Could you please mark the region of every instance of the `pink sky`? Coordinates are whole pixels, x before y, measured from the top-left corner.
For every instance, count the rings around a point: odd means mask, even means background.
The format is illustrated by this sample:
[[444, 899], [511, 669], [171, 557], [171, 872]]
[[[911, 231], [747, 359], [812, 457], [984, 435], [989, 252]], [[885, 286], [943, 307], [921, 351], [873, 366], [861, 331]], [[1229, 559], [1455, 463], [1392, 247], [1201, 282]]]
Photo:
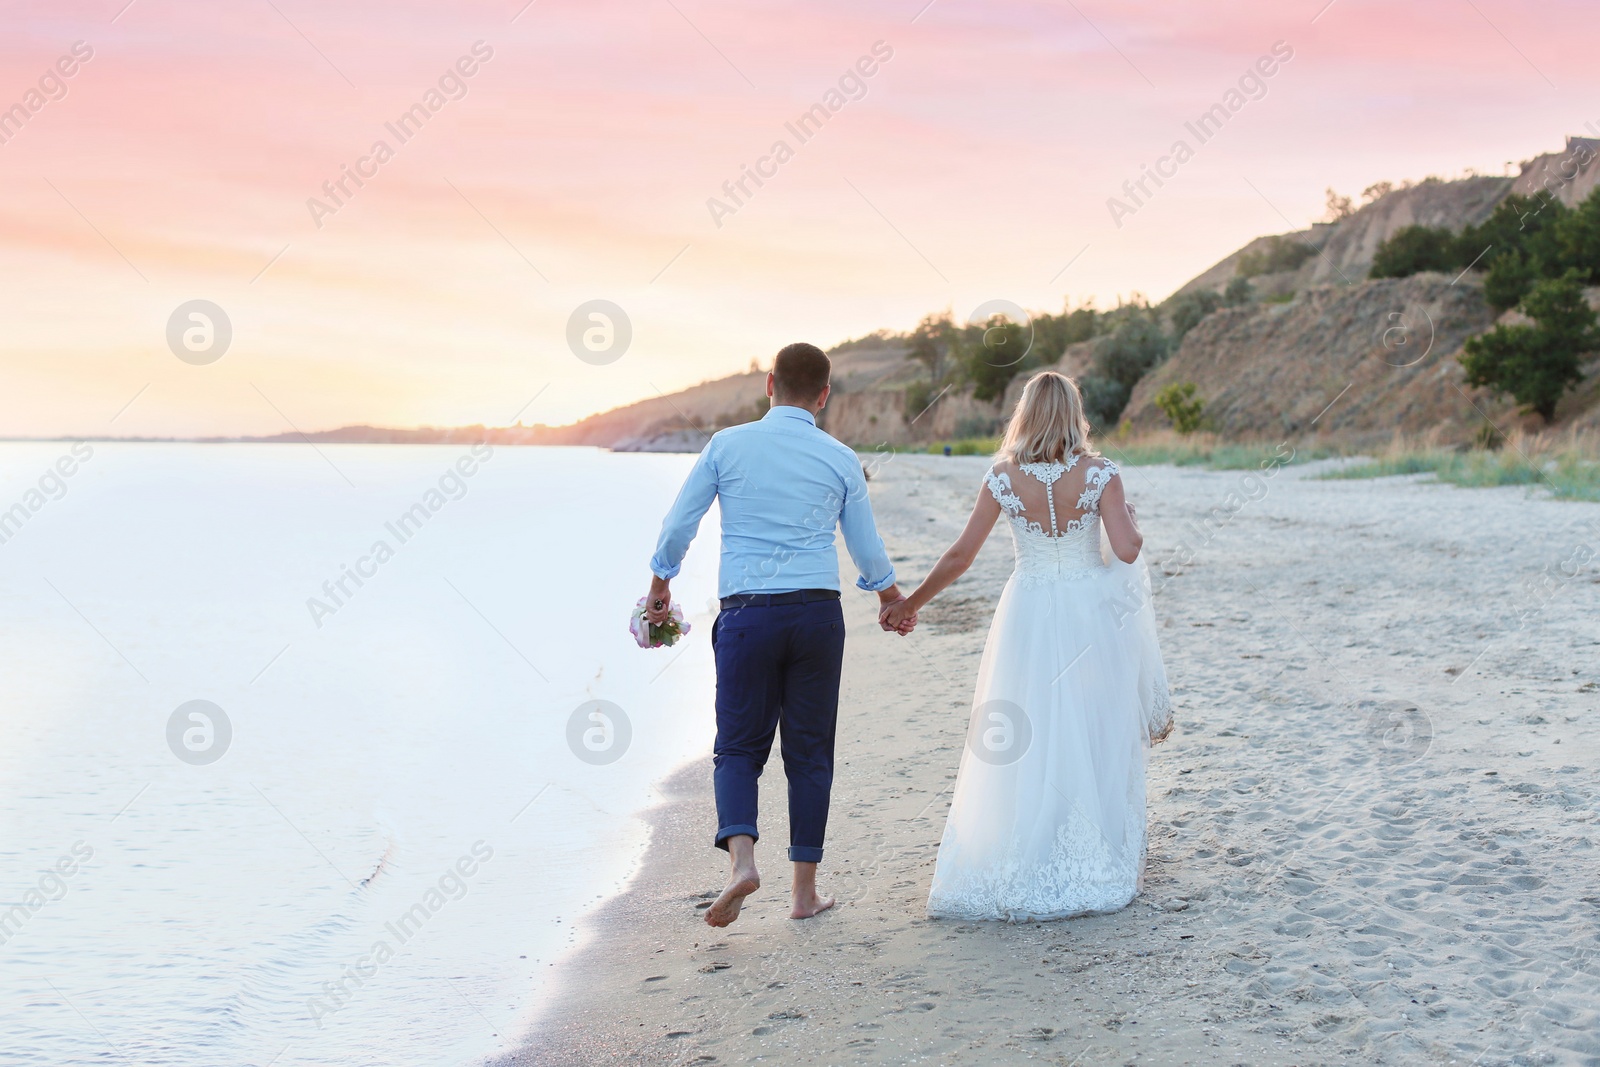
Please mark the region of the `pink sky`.
[[[0, 56], [0, 109], [20, 102], [79, 40], [94, 54], [0, 149], [1, 265], [8, 313], [0, 355], [0, 435], [269, 433], [363, 422], [391, 425], [505, 423], [537, 395], [521, 420], [556, 423], [739, 369], [797, 338], [827, 345], [949, 306], [960, 316], [995, 298], [1042, 310], [1139, 292], [1158, 299], [1251, 237], [1301, 226], [1322, 213], [1325, 186], [1353, 195], [1374, 181], [1502, 170], [1600, 122], [1600, 93], [1587, 45], [1600, 35], [1600, 10], [1587, 3], [1493, 0], [1177, 3], [935, 1], [763, 4], [678, 0], [470, 0], [464, 3], [108, 0], [10, 5]], [[1114, 225], [1106, 201], [1170, 146], [1278, 40], [1295, 56], [1135, 214]], [[192, 367], [167, 350], [165, 324], [177, 305], [199, 297], [219, 304], [233, 321], [233, 345], [217, 363]], [[594, 297], [618, 303], [633, 321], [632, 347], [608, 366], [579, 361], [565, 343], [571, 311]], [[785, 129], [879, 41], [894, 53], [806, 144]], [[407, 143], [385, 130], [480, 41], [493, 53]], [[794, 154], [719, 227], [706, 202], [784, 137]], [[319, 226], [306, 202], [382, 138], [394, 155]]]

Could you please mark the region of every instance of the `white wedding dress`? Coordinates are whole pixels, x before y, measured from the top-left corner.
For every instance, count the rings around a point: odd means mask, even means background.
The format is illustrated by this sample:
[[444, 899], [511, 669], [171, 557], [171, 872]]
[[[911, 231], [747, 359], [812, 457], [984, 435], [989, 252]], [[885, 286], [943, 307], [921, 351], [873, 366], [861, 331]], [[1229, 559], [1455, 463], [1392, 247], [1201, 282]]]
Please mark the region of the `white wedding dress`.
[[1145, 754], [1152, 740], [1164, 736], [1171, 723], [1171, 701], [1158, 645], [1148, 577], [1142, 560], [1124, 565], [1103, 546], [1098, 500], [1119, 468], [1099, 456], [1073, 455], [1065, 463], [997, 464], [984, 477], [1012, 528], [1016, 566], [1000, 597], [980, 664], [969, 730], [928, 900], [930, 917], [1025, 922], [1112, 911], [1126, 906], [1140, 890], [1146, 847]]

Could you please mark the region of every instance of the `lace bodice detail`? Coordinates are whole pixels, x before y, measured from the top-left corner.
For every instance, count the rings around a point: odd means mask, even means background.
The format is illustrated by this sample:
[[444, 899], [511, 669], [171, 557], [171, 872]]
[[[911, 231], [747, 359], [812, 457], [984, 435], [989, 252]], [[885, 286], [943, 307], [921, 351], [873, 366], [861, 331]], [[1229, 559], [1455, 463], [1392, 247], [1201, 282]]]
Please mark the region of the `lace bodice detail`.
[[1075, 516], [1062, 523], [1054, 494], [1056, 483], [1086, 457], [1075, 454], [1060, 462], [1018, 464], [1019, 472], [1043, 484], [1046, 491], [1046, 514], [1034, 519], [1015, 490], [1009, 473], [991, 468], [985, 473], [985, 483], [1006, 516], [1012, 532], [1016, 556], [1014, 579], [1024, 583], [1069, 579], [1100, 570], [1105, 566], [1101, 551], [1099, 501], [1107, 482], [1120, 471], [1113, 462], [1093, 456], [1075, 507]]

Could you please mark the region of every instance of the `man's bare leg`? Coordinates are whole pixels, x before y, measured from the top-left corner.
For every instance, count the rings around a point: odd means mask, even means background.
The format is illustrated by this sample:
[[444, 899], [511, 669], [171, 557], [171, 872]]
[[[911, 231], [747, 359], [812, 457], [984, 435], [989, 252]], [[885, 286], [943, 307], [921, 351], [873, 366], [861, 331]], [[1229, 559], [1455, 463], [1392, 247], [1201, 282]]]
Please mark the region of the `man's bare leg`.
[[727, 840], [731, 867], [728, 887], [704, 913], [705, 921], [713, 927], [725, 927], [731, 924], [738, 918], [744, 899], [759, 888], [760, 880], [754, 857], [754, 838], [748, 835], [732, 835]]
[[813, 862], [794, 862], [793, 868], [791, 919], [804, 919], [812, 917], [832, 907], [836, 901], [831, 897], [823, 897], [818, 894], [816, 887], [817, 864]]

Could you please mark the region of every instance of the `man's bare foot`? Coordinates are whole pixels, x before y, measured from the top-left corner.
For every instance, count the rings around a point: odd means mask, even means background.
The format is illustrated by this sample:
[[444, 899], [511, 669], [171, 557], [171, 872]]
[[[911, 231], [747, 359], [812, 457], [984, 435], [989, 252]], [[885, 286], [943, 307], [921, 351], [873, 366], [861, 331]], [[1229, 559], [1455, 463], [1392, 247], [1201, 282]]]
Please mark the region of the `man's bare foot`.
[[705, 911], [704, 918], [707, 924], [714, 927], [725, 927], [731, 925], [739, 916], [744, 899], [760, 887], [759, 872], [752, 866], [744, 870], [736, 870], [731, 874], [728, 886], [712, 905]]
[[835, 902], [834, 898], [820, 896], [813, 888], [806, 892], [796, 892], [793, 898], [793, 906], [791, 912], [791, 919], [807, 919], [831, 908]]

